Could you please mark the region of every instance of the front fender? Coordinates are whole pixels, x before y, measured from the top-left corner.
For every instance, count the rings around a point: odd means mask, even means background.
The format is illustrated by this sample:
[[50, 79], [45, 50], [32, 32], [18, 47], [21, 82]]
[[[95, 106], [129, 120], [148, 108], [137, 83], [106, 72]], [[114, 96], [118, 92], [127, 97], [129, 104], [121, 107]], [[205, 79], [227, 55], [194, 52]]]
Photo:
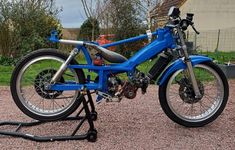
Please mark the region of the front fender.
[[[172, 63], [164, 72], [161, 76], [158, 81], [158, 85], [162, 85], [171, 74], [176, 71], [182, 69], [186, 69], [187, 66], [186, 65], [183, 60], [184, 59], [178, 59]], [[190, 56], [189, 56], [192, 62], [193, 67], [194, 66], [198, 64], [203, 62], [212, 61], [212, 59], [204, 56], [194, 55]]]

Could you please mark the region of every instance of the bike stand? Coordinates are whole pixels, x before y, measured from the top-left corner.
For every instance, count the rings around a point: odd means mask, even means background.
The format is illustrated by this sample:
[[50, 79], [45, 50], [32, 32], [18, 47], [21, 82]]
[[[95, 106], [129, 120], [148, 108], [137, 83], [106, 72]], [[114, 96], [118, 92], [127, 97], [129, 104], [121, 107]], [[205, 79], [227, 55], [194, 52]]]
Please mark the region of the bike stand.
[[[93, 123], [97, 118], [97, 114], [95, 110], [95, 108], [90, 92], [88, 91], [86, 95], [87, 95], [88, 100], [86, 100], [85, 96], [82, 96], [82, 100], [81, 103], [83, 103], [83, 106], [75, 116], [70, 116], [64, 119], [57, 121], [53, 121], [55, 122], [64, 121], [75, 120], [79, 120], [80, 122], [72, 133], [71, 135], [55, 136], [41, 136], [33, 135], [26, 133], [21, 133], [19, 132], [22, 127], [31, 127], [46, 123], [50, 123], [48, 122], [41, 121], [23, 122], [16, 122], [12, 121], [0, 122], [0, 126], [16, 126], [16, 129], [13, 131], [6, 131], [0, 130], [0, 135], [12, 136], [13, 137], [18, 137], [34, 141], [41, 142], [63, 141], [68, 140], [82, 140], [86, 139], [90, 142], [95, 142], [97, 138], [97, 132], [95, 128], [94, 127], [94, 123]], [[80, 135], [76, 135], [77, 132], [86, 120], [88, 121], [89, 126], [89, 130], [84, 134]], [[80, 116], [84, 109], [85, 112], [85, 116]], [[90, 109], [89, 107], [90, 104]]]

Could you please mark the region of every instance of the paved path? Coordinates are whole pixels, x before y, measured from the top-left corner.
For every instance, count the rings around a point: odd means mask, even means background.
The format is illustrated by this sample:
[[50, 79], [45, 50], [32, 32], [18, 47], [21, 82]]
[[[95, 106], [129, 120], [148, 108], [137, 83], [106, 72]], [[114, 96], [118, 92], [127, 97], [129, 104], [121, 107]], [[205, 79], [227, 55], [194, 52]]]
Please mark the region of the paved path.
[[[176, 124], [166, 117], [159, 105], [157, 93], [158, 91], [156, 86], [151, 86], [148, 90], [148, 92], [146, 96], [138, 95], [136, 99], [130, 100], [125, 99], [119, 103], [102, 103], [96, 106], [99, 114], [98, 119], [95, 123], [96, 128], [98, 131], [98, 140], [94, 143], [90, 143], [85, 140], [83, 141], [67, 141], [63, 142], [41, 143], [34, 142], [22, 139], [5, 137], [0, 136], [0, 149], [22, 149], [26, 150], [37, 149], [83, 149], [87, 150], [92, 149], [106, 150], [123, 149], [127, 150], [136, 149], [146, 149], [150, 150], [155, 149], [199, 149], [235, 149], [235, 80], [230, 81], [230, 98], [226, 109], [218, 119], [212, 123], [202, 128], [186, 128]], [[14, 103], [10, 95], [8, 87], [0, 87], [0, 121], [7, 120], [31, 120], [19, 111], [19, 110]], [[33, 134], [46, 135], [52, 133], [56, 134], [63, 133], [70, 133], [69, 129], [75, 128], [76, 124], [75, 122], [65, 122], [63, 123], [51, 123], [31, 129], [27, 129], [27, 131]], [[59, 128], [55, 128], [56, 125]]]

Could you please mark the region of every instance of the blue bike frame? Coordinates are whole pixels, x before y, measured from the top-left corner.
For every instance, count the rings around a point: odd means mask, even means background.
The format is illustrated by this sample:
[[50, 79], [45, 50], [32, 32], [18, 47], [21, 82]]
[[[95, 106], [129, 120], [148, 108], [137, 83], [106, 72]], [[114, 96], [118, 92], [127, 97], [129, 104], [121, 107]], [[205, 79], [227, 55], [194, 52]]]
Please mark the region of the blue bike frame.
[[[64, 84], [55, 84], [50, 87], [51, 90], [65, 91], [66, 90], [80, 90], [84, 89], [91, 90], [98, 90], [103, 92], [107, 92], [107, 80], [110, 75], [113, 74], [123, 73], [126, 72], [129, 78], [134, 73], [137, 66], [146, 61], [159, 54], [168, 48], [171, 49], [175, 49], [176, 47], [175, 39], [172, 32], [171, 28], [166, 27], [157, 30], [157, 31], [152, 33], [153, 36], [157, 36], [157, 38], [149, 44], [144, 47], [140, 50], [128, 60], [123, 63], [119, 64], [111, 64], [100, 66], [95, 66], [93, 63], [89, 53], [85, 46], [81, 44], [76, 45], [77, 49], [83, 52], [84, 55], [87, 62], [87, 64], [69, 65], [68, 68], [75, 69], [87, 69], [94, 72], [98, 74], [99, 78], [99, 82], [95, 83], [90, 81], [89, 77], [87, 77], [87, 82], [84, 84], [79, 84], [75, 82], [68, 82]], [[178, 59], [169, 66], [162, 75], [159, 79], [158, 84], [163, 84], [164, 82], [171, 73], [177, 70], [186, 68], [186, 66], [182, 59]], [[132, 42], [148, 38], [148, 34], [139, 36], [123, 40], [108, 44], [102, 45], [102, 47], [106, 48], [130, 42]], [[211, 61], [211, 59], [203, 56], [190, 56], [193, 66], [199, 63], [206, 61]], [[60, 40], [56, 38], [53, 34], [49, 40], [53, 42], [60, 42]], [[76, 41], [73, 42], [76, 43]]]

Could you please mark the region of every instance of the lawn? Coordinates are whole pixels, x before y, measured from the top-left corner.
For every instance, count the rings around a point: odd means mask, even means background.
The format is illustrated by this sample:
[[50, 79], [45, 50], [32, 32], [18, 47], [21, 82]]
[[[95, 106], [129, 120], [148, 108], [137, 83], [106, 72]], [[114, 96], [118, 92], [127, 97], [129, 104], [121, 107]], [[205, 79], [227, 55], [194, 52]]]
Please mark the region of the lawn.
[[[10, 80], [14, 66], [6, 66], [0, 65], [0, 85], [5, 86], [11, 85], [10, 84]], [[149, 61], [144, 63], [139, 66], [138, 65], [138, 69], [146, 73], [151, 67], [153, 63], [153, 62], [154, 61], [150, 62]], [[32, 78], [36, 75], [34, 71], [30, 71], [32, 72], [28, 72], [27, 75], [28, 78]], [[96, 75], [95, 73], [88, 73], [88, 71], [86, 70], [84, 70], [85, 74], [90, 74], [92, 79], [93, 79], [97, 76]], [[81, 62], [83, 65], [85, 62], [85, 60], [79, 61], [77, 62]], [[45, 68], [47, 68], [49, 66], [46, 62], [46, 64], [44, 64]], [[35, 70], [40, 69], [36, 65]], [[42, 68], [42, 66], [39, 67]]]
[[235, 52], [216, 52], [218, 53], [212, 52], [203, 52], [202, 54], [206, 55], [211, 58], [212, 58], [217, 61], [217, 62], [221, 64], [228, 63], [228, 62], [235, 63]]
[[4, 66], [0, 65], [0, 85], [9, 85], [12, 72], [14, 68], [13, 66]]
[[[201, 54], [207, 55], [212, 58], [213, 58], [218, 61], [217, 62], [221, 63], [225, 63], [231, 61], [231, 62], [235, 62], [235, 52], [226, 52], [228, 53], [223, 52], [219, 52], [218, 54], [211, 52], [206, 52]], [[0, 85], [2, 85], [6, 86], [10, 84], [10, 80], [12, 72], [14, 68], [14, 66], [4, 66], [0, 65]], [[148, 61], [138, 66], [138, 68], [139, 70], [145, 73], [147, 73], [150, 69], [155, 61]], [[95, 78], [96, 74], [94, 73], [89, 73], [93, 79]], [[81, 60], [77, 61], [83, 64], [85, 63], [85, 60]], [[86, 69], [85, 72], [86, 76], [88, 73], [88, 72]], [[29, 77], [34, 75], [33, 73], [29, 75]], [[46, 69], [46, 66], [45, 67]]]

